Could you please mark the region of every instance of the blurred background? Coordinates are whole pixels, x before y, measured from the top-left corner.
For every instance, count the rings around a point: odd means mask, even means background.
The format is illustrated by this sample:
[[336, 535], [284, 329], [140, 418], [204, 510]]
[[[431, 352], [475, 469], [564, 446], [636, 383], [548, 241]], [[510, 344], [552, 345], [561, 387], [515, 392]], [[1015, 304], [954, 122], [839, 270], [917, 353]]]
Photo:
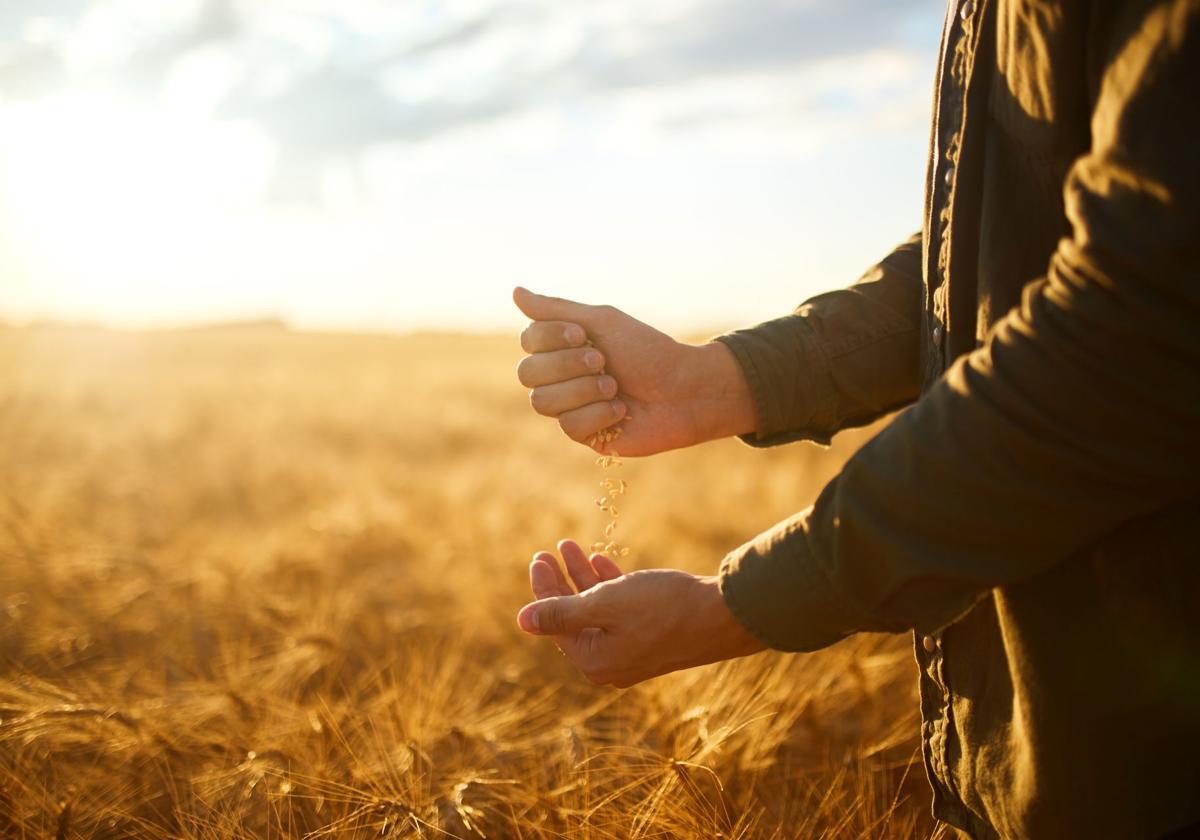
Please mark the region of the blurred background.
[[919, 225], [933, 71], [942, 10], [937, 0], [562, 0], [550, 3], [497, 0], [41, 0], [0, 4], [0, 320], [17, 324], [47, 320], [139, 328], [274, 318], [304, 328], [351, 330], [507, 330], [522, 320], [507, 302], [513, 284], [620, 306], [671, 331], [716, 329], [777, 316], [816, 291], [845, 284]]
[[[860, 635], [814, 655], [767, 654], [668, 676], [621, 692], [590, 686], [547, 641], [521, 635], [513, 617], [529, 597], [527, 558], [567, 535], [588, 544], [606, 534], [595, 456], [532, 413], [514, 373], [523, 318], [509, 302], [513, 284], [620, 307], [677, 335], [711, 332], [784, 314], [810, 294], [848, 283], [918, 226], [939, 12], [935, 0], [391, 0], [4, 0], [0, 11], [0, 837], [256, 840], [262, 837], [780, 838], [940, 838], [920, 764], [918, 704], [909, 638]], [[841, 433], [833, 445], [752, 449], [730, 439], [619, 466], [630, 489], [617, 540], [633, 549], [626, 568], [661, 566], [711, 574], [728, 551], [809, 503], [876, 426]]]

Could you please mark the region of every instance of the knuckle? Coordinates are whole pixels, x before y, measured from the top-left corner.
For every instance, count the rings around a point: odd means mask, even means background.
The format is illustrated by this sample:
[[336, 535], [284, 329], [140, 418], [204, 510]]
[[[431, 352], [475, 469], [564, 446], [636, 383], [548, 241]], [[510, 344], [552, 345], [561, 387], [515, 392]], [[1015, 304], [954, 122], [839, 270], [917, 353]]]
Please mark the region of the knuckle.
[[586, 330], [580, 325], [573, 322], [566, 322], [563, 327], [563, 337], [565, 342], [570, 346], [577, 346], [586, 342]]
[[558, 633], [562, 623], [562, 614], [558, 604], [552, 601], [545, 604], [538, 613], [538, 627], [544, 633], [554, 634]]
[[606, 320], [611, 320], [619, 314], [619, 310], [614, 306], [605, 304], [597, 307], [597, 315]]
[[529, 356], [521, 360], [517, 366], [516, 372], [519, 382], [527, 387], [532, 387], [531, 366], [533, 357]]
[[559, 417], [559, 425], [562, 432], [574, 441], [582, 443], [586, 436], [579, 428], [575, 422], [564, 417]]
[[[595, 375], [598, 371], [603, 369], [607, 361], [602, 352], [595, 348], [586, 346], [578, 349], [575, 354], [574, 362], [579, 372], [586, 375]], [[589, 359], [596, 360], [589, 364]]]
[[544, 416], [548, 416], [549, 412], [547, 408], [547, 399], [543, 389], [536, 388], [529, 391], [529, 402], [533, 410], [537, 413]]

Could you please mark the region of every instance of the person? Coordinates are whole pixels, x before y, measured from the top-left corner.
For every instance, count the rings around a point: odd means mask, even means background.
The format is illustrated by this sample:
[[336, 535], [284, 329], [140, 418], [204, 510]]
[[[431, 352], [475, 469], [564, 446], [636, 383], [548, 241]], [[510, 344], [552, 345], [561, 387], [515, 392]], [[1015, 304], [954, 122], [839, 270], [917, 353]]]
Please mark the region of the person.
[[624, 575], [612, 560], [565, 541], [559, 546], [573, 589], [551, 553], [539, 553], [529, 568], [535, 599], [517, 617], [529, 633], [552, 636], [590, 680], [624, 687], [663, 673], [763, 650], [815, 651], [859, 631], [914, 632], [925, 761], [936, 817], [976, 838], [1161, 837], [1195, 830], [1200, 819], [1200, 413], [1200, 4], [1197, 0], [951, 0], [937, 70], [923, 227], [848, 288], [815, 297], [782, 318], [690, 347], [609, 306], [590, 306], [516, 289], [515, 303], [530, 319], [518, 372], [534, 407], [579, 443], [631, 415], [618, 442], [621, 455], [646, 455], [735, 434], [755, 447], [816, 440], [901, 410], [854, 456], [808, 508], [730, 553], [712, 577], [653, 569]]

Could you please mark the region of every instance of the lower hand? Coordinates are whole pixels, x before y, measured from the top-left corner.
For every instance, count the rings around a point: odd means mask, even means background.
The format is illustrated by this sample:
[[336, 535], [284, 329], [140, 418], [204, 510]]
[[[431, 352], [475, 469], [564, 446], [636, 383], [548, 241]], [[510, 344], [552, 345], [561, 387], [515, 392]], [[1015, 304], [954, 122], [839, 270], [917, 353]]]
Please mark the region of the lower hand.
[[579, 591], [572, 589], [553, 554], [540, 551], [529, 567], [535, 601], [523, 607], [518, 616], [519, 627], [531, 634], [551, 636], [590, 682], [623, 688], [669, 672], [751, 654], [766, 647], [744, 629], [728, 609], [714, 577], [700, 577], [674, 570], [656, 569], [623, 574], [613, 561], [600, 553], [588, 557], [575, 541], [565, 540], [558, 545], [568, 572]]

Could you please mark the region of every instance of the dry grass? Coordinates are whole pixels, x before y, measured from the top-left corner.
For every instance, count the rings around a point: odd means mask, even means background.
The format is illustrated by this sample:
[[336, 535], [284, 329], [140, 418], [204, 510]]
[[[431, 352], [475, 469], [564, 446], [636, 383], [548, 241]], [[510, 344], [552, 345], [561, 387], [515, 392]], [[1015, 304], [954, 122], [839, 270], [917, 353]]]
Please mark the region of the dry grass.
[[[124, 837], [929, 837], [928, 792], [918, 757], [915, 676], [908, 639], [864, 636], [815, 656], [770, 655], [675, 675], [623, 692], [589, 687], [547, 642], [520, 635], [513, 616], [527, 598], [527, 559], [562, 535], [585, 540], [604, 525], [595, 505], [595, 455], [562, 439], [553, 424], [533, 417], [512, 372], [519, 351], [512, 340], [319, 336], [258, 329], [143, 335], [41, 330], [0, 334], [0, 837]], [[711, 571], [726, 550], [809, 500], [861, 434], [829, 452], [805, 446], [764, 454], [732, 442], [625, 464], [622, 472], [639, 491], [622, 510], [622, 530], [639, 563]]]

